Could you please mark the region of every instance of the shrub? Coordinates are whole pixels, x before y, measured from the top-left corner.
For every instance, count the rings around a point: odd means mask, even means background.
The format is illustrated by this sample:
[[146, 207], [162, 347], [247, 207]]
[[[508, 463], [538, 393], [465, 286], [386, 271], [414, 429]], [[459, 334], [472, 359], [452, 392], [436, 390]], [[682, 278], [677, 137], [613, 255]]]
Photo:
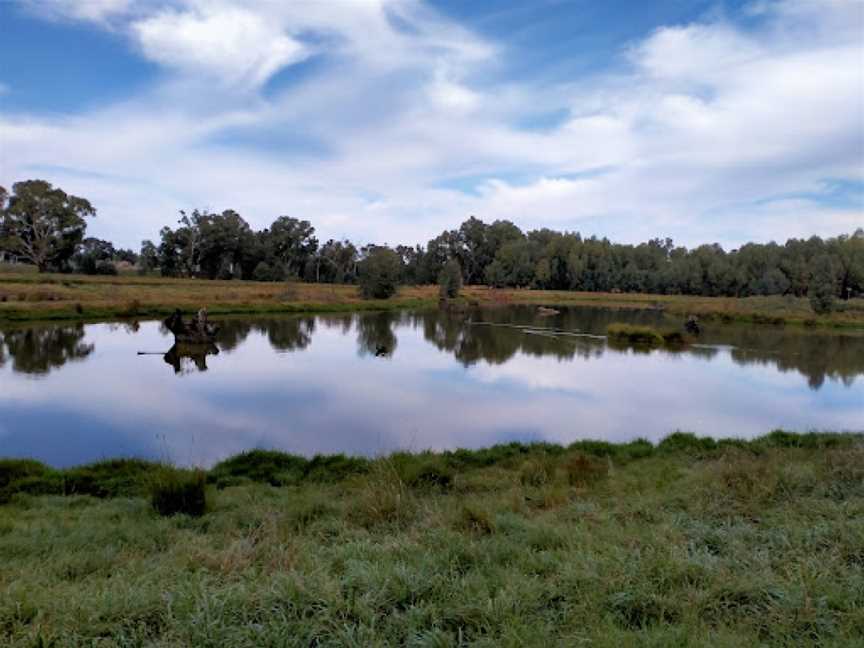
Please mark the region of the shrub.
[[385, 247], [375, 247], [358, 265], [359, 280], [361, 296], [365, 299], [387, 299], [396, 293], [397, 288], [402, 269], [401, 257], [392, 249]]
[[438, 277], [439, 292], [442, 299], [454, 298], [458, 297], [460, 291], [463, 283], [461, 267], [456, 259], [450, 259], [443, 267]]
[[203, 515], [206, 511], [206, 477], [204, 472], [199, 470], [191, 471], [175, 469], [166, 467], [155, 476], [151, 484], [150, 492], [152, 505], [155, 511], [163, 516], [171, 516], [180, 513], [196, 517]]

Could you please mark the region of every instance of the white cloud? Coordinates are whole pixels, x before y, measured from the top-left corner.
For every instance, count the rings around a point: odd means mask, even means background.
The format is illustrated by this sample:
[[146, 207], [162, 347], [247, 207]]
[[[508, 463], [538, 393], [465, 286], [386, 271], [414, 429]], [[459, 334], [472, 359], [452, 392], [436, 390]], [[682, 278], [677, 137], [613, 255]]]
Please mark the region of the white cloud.
[[267, 21], [265, 17], [240, 7], [213, 6], [200, 10], [182, 12], [170, 9], [133, 23], [132, 29], [145, 55], [152, 60], [189, 74], [210, 76], [229, 84], [247, 84], [258, 87], [282, 67], [304, 59], [311, 53], [303, 44], [283, 32], [278, 25]]
[[103, 23], [114, 17], [128, 12], [132, 5], [132, 0], [22, 0], [23, 4], [33, 13], [52, 19], [63, 19], [87, 21]]
[[[336, 12], [329, 3], [209, 2], [199, 0], [147, 15], [137, 6], [125, 29], [146, 55], [176, 71], [176, 77], [127, 102], [72, 117], [0, 117], [0, 139], [17, 154], [0, 158], [0, 185], [37, 173], [91, 199], [101, 212], [92, 228], [128, 246], [155, 235], [180, 207], [235, 208], [258, 228], [284, 212], [312, 220], [322, 235], [392, 243], [422, 241], [474, 213], [484, 219], [511, 218], [524, 227], [567, 227], [629, 241], [667, 234], [688, 245], [715, 239], [725, 244], [811, 234], [834, 235], [864, 220], [862, 207], [830, 208], [817, 199], [827, 178], [864, 181], [864, 47], [851, 24], [861, 12], [844, 3], [781, 2], [763, 6], [763, 25], [745, 30], [726, 20], [660, 28], [626, 50], [630, 70], [557, 84], [479, 83], [490, 66], [506, 69], [508, 50], [473, 34], [418, 3], [394, 0], [343, 3]], [[201, 75], [255, 89], [281, 68], [306, 55], [324, 55], [327, 64], [269, 97], [196, 82]], [[541, 108], [570, 115], [556, 128], [528, 130], [514, 126]], [[319, 144], [313, 155], [274, 143], [299, 134]], [[243, 133], [254, 133], [257, 145], [242, 143]]]

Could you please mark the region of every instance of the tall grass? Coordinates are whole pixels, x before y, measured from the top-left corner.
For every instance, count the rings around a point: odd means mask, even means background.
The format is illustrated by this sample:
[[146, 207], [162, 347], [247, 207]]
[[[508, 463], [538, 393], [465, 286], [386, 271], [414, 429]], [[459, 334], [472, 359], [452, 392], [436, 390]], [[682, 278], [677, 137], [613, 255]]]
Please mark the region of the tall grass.
[[[379, 645], [432, 646], [858, 646], [864, 629], [864, 442], [860, 435], [775, 433], [755, 440], [707, 440], [679, 432], [658, 444], [582, 442], [569, 446], [508, 444], [483, 450], [393, 455], [354, 465], [341, 458], [306, 459], [259, 451], [235, 457], [208, 471], [207, 514], [162, 516], [152, 508], [147, 484], [160, 483], [173, 500], [187, 482], [204, 488], [204, 475], [153, 464], [136, 495], [136, 463], [114, 462], [115, 480], [99, 491], [113, 496], [29, 494], [13, 485], [46, 477], [47, 468], [33, 461], [0, 462], [0, 485], [13, 493], [0, 512], [0, 646], [116, 646], [356, 646]], [[340, 469], [338, 478], [323, 479], [319, 469], [326, 464]], [[108, 463], [85, 468], [99, 483]], [[69, 471], [49, 471], [60, 482]]]

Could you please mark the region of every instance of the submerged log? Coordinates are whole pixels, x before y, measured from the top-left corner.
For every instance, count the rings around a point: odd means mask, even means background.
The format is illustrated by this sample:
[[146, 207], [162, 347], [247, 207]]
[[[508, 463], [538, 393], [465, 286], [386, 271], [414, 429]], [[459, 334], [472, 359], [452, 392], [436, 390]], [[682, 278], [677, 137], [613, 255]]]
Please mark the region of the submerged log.
[[176, 344], [205, 344], [214, 342], [217, 331], [217, 328], [207, 322], [207, 308], [200, 309], [195, 317], [187, 323], [183, 320], [182, 313], [178, 309], [170, 316], [163, 321], [164, 326], [174, 335]]

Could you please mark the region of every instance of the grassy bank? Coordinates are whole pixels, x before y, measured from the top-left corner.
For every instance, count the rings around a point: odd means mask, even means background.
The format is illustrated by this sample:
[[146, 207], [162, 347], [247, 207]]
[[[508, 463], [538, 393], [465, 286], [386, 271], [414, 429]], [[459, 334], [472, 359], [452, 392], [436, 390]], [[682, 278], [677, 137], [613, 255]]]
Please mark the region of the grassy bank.
[[[430, 307], [438, 304], [438, 288], [433, 286], [402, 287], [393, 299], [364, 301], [355, 286], [293, 283], [270, 283], [129, 276], [109, 277], [74, 275], [42, 275], [32, 272], [13, 272], [8, 270], [0, 274], [0, 320], [73, 319], [101, 319], [119, 317], [152, 317], [167, 315], [176, 308], [191, 312], [206, 304], [213, 314], [250, 313], [323, 312]], [[790, 297], [715, 298], [684, 296], [501, 289], [473, 286], [463, 289], [463, 300], [483, 305], [530, 304], [553, 306], [577, 305], [622, 308], [646, 308], [661, 309], [678, 316], [695, 315], [706, 319], [747, 321], [756, 323], [843, 326], [864, 326], [864, 299], [840, 302], [837, 311], [827, 316], [816, 316], [806, 299]]]
[[308, 646], [313, 645], [654, 646], [859, 645], [864, 626], [864, 438], [860, 435], [797, 435], [779, 432], [755, 441], [711, 441], [677, 433], [660, 444], [581, 442], [568, 447], [517, 444], [439, 454], [398, 454], [375, 460], [328, 457], [306, 459], [262, 450], [234, 457], [198, 475], [206, 493], [206, 514], [158, 516], [149, 498], [155, 490], [165, 493], [164, 466], [142, 462], [106, 462], [57, 472], [37, 463], [6, 460], [0, 466], [0, 481], [7, 501], [0, 511], [0, 645]]

